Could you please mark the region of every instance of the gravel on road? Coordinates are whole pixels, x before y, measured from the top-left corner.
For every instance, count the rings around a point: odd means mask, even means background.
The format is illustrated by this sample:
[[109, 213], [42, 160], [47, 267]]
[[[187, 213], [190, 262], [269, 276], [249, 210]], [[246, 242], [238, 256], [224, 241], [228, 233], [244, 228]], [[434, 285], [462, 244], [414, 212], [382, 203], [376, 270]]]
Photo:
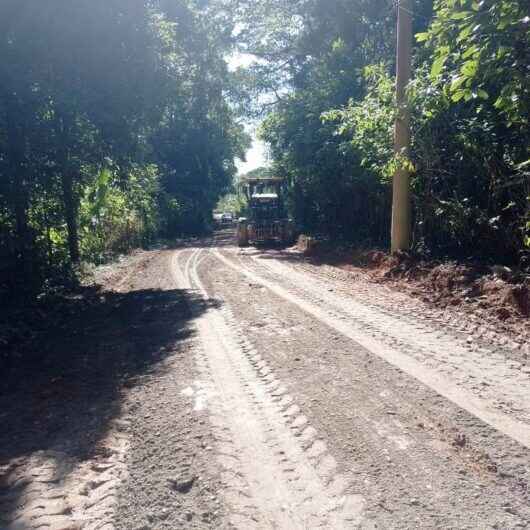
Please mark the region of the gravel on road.
[[280, 249], [237, 249], [227, 233], [205, 241], [191, 241], [177, 248], [137, 252], [119, 263], [97, 269], [95, 281], [101, 286], [72, 299], [63, 323], [38, 336], [30, 361], [12, 367], [0, 390], [0, 529], [13, 530], [45, 528], [52, 530], [264, 529], [413, 529], [513, 529], [530, 527], [530, 411], [529, 404], [530, 376], [518, 350], [469, 337], [465, 315], [456, 323], [408, 296], [371, 281], [366, 277], [308, 263], [297, 253]]

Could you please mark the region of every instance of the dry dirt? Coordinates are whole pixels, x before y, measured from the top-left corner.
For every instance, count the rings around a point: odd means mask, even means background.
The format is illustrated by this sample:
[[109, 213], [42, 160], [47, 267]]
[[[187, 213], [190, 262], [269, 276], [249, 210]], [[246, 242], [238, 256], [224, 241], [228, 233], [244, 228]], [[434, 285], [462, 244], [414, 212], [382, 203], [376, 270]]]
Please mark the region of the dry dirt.
[[524, 340], [530, 333], [530, 274], [503, 266], [487, 266], [483, 263], [427, 260], [410, 254], [393, 255], [380, 251], [362, 251], [352, 248], [342, 248], [316, 241], [308, 253], [306, 238], [302, 237], [297, 246], [304, 254], [303, 261], [318, 266], [322, 273], [352, 278], [359, 276], [407, 295], [417, 304], [449, 319], [451, 323], [459, 324], [464, 314], [466, 327], [464, 331], [478, 340], [485, 340], [501, 349], [507, 344], [511, 350], [520, 350], [521, 359], [530, 359], [530, 345]]
[[[191, 309], [201, 312], [211, 305], [175, 285], [170, 270], [173, 251], [138, 252], [115, 266], [101, 268], [96, 279], [104, 285], [102, 289], [84, 291], [63, 304], [64, 321], [48, 330], [42, 330], [20, 355], [25, 362], [12, 363], [4, 372], [0, 398], [0, 526], [3, 530], [40, 528], [54, 530], [64, 529], [223, 528], [223, 508], [214, 496], [220, 488], [217, 467], [208, 448], [213, 443], [207, 414], [192, 410], [185, 389], [194, 385], [196, 380], [195, 352], [197, 339], [193, 327]], [[55, 325], [57, 316], [54, 312], [50, 317]]]
[[118, 264], [98, 269], [95, 280], [102, 288], [90, 287], [65, 301], [64, 321], [40, 328], [6, 369], [0, 396], [0, 529], [118, 529], [149, 530], [185, 528], [290, 529], [336, 528], [391, 529], [429, 528], [510, 529], [530, 527], [530, 368], [526, 365], [527, 332], [514, 336], [509, 330], [475, 329], [475, 313], [452, 303], [442, 307], [371, 276], [362, 268], [345, 269], [309, 260], [296, 250], [237, 248], [229, 231], [207, 241], [195, 241], [179, 248], [139, 252]]

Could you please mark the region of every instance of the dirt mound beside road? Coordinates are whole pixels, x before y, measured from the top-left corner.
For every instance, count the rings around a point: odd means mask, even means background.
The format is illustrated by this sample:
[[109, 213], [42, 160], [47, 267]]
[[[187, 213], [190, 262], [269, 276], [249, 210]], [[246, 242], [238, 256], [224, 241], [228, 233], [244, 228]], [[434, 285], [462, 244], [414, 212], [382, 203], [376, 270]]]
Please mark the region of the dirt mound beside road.
[[[372, 280], [417, 298], [441, 312], [456, 316], [466, 314], [474, 323], [466, 330], [472, 335], [488, 341], [495, 339], [513, 341], [520, 344], [522, 348], [530, 349], [523, 338], [530, 334], [530, 275], [502, 266], [490, 266], [480, 263], [428, 260], [409, 253], [390, 254], [381, 250], [356, 249], [349, 245], [342, 245], [329, 241], [316, 240], [312, 239], [311, 252], [299, 244], [296, 250], [305, 255], [305, 259], [317, 265], [330, 265], [354, 274], [365, 274]], [[302, 244], [309, 238], [302, 238]]]
[[[467, 264], [454, 261], [441, 262], [437, 261], [428, 261], [406, 253], [391, 255], [380, 250], [362, 251], [351, 250], [347, 253], [340, 249], [332, 254], [329, 261], [343, 269], [362, 268], [370, 272], [371, 276], [379, 281], [399, 283], [413, 294], [420, 295], [425, 300], [441, 306], [451, 305], [456, 306], [467, 302], [474, 303], [481, 307], [493, 309], [499, 320], [526, 318], [530, 315], [530, 275], [514, 271], [507, 267], [501, 266], [488, 267], [482, 264]], [[324, 253], [330, 250], [327, 246], [314, 244], [312, 255], [318, 260], [324, 260]]]
[[430, 302], [443, 306], [451, 305], [456, 306], [466, 303], [475, 304], [482, 308], [490, 308], [500, 320], [524, 318], [529, 317], [530, 305], [530, 277], [521, 273], [516, 273], [507, 267], [499, 266], [487, 267], [481, 264], [468, 264], [451, 261], [447, 262], [430, 262], [405, 254], [400, 254], [391, 256], [378, 251], [366, 254], [371, 271], [382, 280], [394, 281], [405, 280], [419, 293]]

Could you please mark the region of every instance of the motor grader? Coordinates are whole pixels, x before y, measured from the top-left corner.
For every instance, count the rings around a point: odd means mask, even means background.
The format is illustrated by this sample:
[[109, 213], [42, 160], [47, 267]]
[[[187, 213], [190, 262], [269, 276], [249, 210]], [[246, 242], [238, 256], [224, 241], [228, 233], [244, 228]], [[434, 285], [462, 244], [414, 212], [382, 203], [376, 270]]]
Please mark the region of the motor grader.
[[276, 177], [247, 178], [240, 183], [248, 202], [248, 217], [239, 218], [237, 225], [237, 240], [240, 247], [258, 244], [278, 243], [286, 245], [294, 243], [294, 226], [292, 220], [288, 218], [283, 198], [285, 183], [283, 179]]

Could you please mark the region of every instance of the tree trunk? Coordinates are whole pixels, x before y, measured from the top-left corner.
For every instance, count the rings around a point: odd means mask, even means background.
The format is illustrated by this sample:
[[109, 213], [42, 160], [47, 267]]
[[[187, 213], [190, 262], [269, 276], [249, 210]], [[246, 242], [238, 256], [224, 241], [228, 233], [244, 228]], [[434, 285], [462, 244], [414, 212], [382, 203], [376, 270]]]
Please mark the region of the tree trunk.
[[68, 247], [71, 260], [74, 264], [79, 263], [80, 259], [77, 220], [77, 204], [73, 190], [73, 180], [71, 172], [67, 169], [61, 176], [61, 180], [63, 195], [63, 199], [68, 236]]
[[15, 95], [6, 94], [6, 116], [8, 151], [8, 161], [10, 168], [10, 189], [15, 218], [15, 283], [25, 286], [30, 285], [32, 279], [29, 230], [28, 221], [28, 206], [29, 200], [25, 175], [25, 135], [23, 123], [23, 111]]
[[[13, 186], [15, 205], [16, 235], [16, 250], [17, 270], [21, 271], [25, 277], [29, 271], [29, 257], [28, 252], [29, 248], [29, 236], [27, 208], [28, 206], [24, 180], [20, 174], [13, 175]], [[29, 278], [23, 278], [24, 282]]]
[[58, 116], [57, 122], [58, 152], [59, 172], [60, 172], [63, 197], [64, 214], [67, 227], [68, 248], [71, 261], [74, 265], [80, 262], [80, 258], [78, 232], [77, 220], [78, 208], [77, 199], [74, 192], [74, 169], [70, 155], [69, 145], [72, 139], [73, 129], [72, 124], [74, 120], [73, 116], [66, 114]]

